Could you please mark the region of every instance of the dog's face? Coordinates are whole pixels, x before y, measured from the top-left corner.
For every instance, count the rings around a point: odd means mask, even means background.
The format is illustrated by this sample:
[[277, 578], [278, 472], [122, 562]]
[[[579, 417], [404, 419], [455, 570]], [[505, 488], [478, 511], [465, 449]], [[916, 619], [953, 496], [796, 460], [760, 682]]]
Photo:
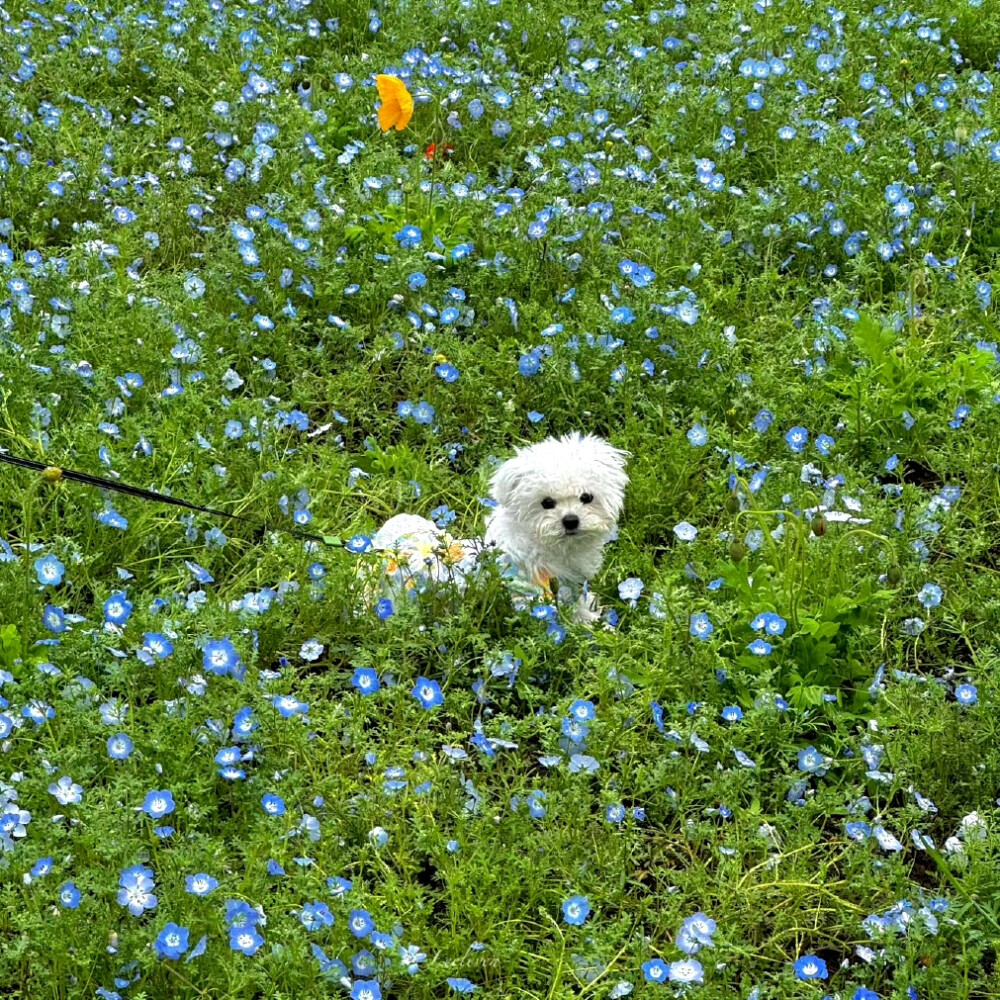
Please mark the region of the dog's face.
[[624, 491], [628, 481], [625, 471], [626, 453], [613, 447], [599, 437], [574, 434], [559, 438], [552, 438], [522, 449], [496, 471], [491, 482], [494, 498], [543, 544], [572, 543], [574, 539], [587, 540], [591, 545], [598, 535], [602, 542], [614, 529], [624, 504]]

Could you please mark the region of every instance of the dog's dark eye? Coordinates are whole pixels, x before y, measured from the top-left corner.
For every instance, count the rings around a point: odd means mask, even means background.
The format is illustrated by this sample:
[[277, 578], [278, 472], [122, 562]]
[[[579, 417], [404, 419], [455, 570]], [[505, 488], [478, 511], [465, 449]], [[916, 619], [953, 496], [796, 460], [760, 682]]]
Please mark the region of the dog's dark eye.
[[541, 506], [545, 509], [550, 510], [555, 508], [557, 504], [553, 498], [547, 497], [541, 501]]
[[589, 493], [584, 493], [579, 497], [581, 504], [590, 504], [593, 500], [593, 495]]

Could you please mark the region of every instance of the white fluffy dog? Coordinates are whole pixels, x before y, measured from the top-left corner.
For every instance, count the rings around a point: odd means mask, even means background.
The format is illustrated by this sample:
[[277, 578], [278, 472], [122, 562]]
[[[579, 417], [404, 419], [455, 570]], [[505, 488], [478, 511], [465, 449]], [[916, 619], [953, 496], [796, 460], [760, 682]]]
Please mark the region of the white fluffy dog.
[[386, 554], [384, 569], [389, 582], [406, 590], [447, 579], [462, 584], [484, 548], [496, 548], [505, 556], [518, 583], [534, 588], [540, 596], [551, 597], [553, 580], [558, 583], [560, 603], [568, 596], [575, 601], [573, 615], [578, 621], [593, 622], [601, 615], [586, 583], [601, 568], [605, 543], [614, 538], [628, 480], [624, 467], [627, 454], [595, 436], [572, 434], [517, 449], [515, 456], [502, 464], [490, 479], [496, 506], [487, 519], [484, 541], [456, 540], [430, 521], [412, 514], [397, 515], [385, 523], [372, 540], [374, 548]]

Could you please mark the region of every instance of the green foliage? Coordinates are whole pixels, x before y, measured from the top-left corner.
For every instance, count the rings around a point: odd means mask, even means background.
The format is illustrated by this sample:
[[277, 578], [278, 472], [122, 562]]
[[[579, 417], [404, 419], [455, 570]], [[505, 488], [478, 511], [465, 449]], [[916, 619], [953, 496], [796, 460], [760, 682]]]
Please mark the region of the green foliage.
[[[903, 419], [907, 411], [919, 424], [939, 407], [943, 396], [954, 406], [960, 401], [975, 399], [993, 384], [995, 363], [991, 352], [975, 347], [968, 348], [953, 346], [949, 338], [941, 336], [933, 323], [906, 322], [898, 333], [875, 317], [864, 313], [851, 329], [851, 343], [860, 358], [842, 350], [838, 356], [830, 386], [840, 396], [851, 401], [855, 408], [861, 448], [861, 427], [872, 425], [895, 441], [904, 442]], [[913, 437], [922, 444], [923, 433], [919, 430]]]
[[[679, 926], [699, 911], [719, 924], [691, 1000], [852, 998], [862, 985], [886, 999], [983, 1000], [1000, 996], [997, 790], [1000, 786], [1000, 512], [995, 301], [1000, 183], [991, 125], [1000, 114], [1000, 16], [993, 3], [845, 4], [435, 0], [37, 5], [0, 3], [0, 447], [249, 517], [213, 518], [1, 467], [0, 587], [0, 814], [32, 817], [0, 844], [0, 994], [14, 998], [328, 998], [350, 994], [313, 948], [350, 966], [363, 947], [374, 955], [384, 998], [439, 1000], [467, 977], [478, 1000], [671, 997], [682, 988], [645, 981], [643, 962], [680, 960]], [[344, 543], [400, 512], [439, 516], [456, 539], [482, 535], [490, 471], [519, 444], [581, 429], [630, 451], [626, 508], [593, 588], [607, 615], [594, 629], [516, 611], [514, 586], [488, 556], [468, 587], [434, 587], [376, 613], [381, 556]], [[377, 131], [371, 73], [404, 69], [432, 96], [402, 134]], [[230, 947], [226, 901], [262, 907], [261, 950], [248, 957]], [[155, 872], [157, 908], [134, 917], [117, 901], [119, 875], [136, 864]], [[153, 943], [170, 920], [207, 948], [191, 962], [157, 957]], [[228, 638], [247, 676], [214, 675], [203, 647]], [[864, 918], [906, 901], [914, 919], [873, 938]], [[365, 909], [392, 944], [357, 940], [347, 925], [351, 909]], [[797, 981], [792, 962], [814, 952], [828, 963], [826, 983]], [[899, 839], [900, 851], [847, 834], [862, 819]], [[154, 821], [141, 807], [150, 791], [171, 790], [176, 810]], [[62, 584], [41, 584], [33, 561], [52, 553], [65, 565]], [[425, 711], [411, 692], [421, 677], [441, 685], [442, 705]], [[783, 54], [786, 71], [753, 81], [740, 66]], [[308, 931], [299, 916], [313, 900], [328, 905], [335, 923]], [[563, 920], [562, 903], [582, 894], [592, 911], [580, 928]], [[105, 601], [123, 593], [134, 607], [123, 625], [106, 622]], [[205, 899], [186, 891], [186, 878], [205, 871], [220, 883]], [[216, 755], [236, 745], [243, 778], [223, 772]], [[111, 757], [107, 740], [122, 732], [135, 744], [126, 760]], [[434, 408], [428, 423], [399, 415], [405, 401]], [[885, 199], [892, 184], [913, 203], [905, 217]], [[80, 802], [56, 799], [62, 777], [81, 786]], [[233, 723], [249, 708], [258, 728], [238, 740]], [[454, 145], [450, 160], [424, 158], [430, 141]], [[251, 69], [274, 91], [244, 98]], [[374, 670], [380, 690], [363, 695], [356, 671]], [[401, 963], [400, 944], [424, 955], [414, 974]], [[47, 605], [65, 612], [65, 632], [42, 622]], [[628, 261], [656, 272], [646, 285], [628, 278]], [[785, 622], [773, 635], [753, 624], [767, 612]], [[264, 794], [281, 794], [285, 815], [265, 813]], [[815, 771], [799, 762], [810, 747], [829, 763]], [[421, 243], [404, 250], [396, 234], [419, 227]], [[70, 880], [82, 894], [75, 910], [59, 898]], [[275, 698], [309, 706], [286, 719]], [[168, 657], [151, 653], [156, 634], [174, 646]], [[920, 911], [943, 898], [936, 926]], [[108, 503], [129, 528], [105, 524]], [[328, 879], [354, 883], [341, 898]]]

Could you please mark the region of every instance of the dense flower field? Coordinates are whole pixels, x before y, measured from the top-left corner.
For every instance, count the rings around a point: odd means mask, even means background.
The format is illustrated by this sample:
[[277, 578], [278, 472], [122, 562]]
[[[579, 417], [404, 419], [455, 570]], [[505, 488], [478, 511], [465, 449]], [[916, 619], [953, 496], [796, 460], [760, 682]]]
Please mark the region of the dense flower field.
[[[993, 268], [1000, 245], [1000, 12], [990, 0], [846, 1], [357, 0], [0, 0], [0, 746], [0, 992], [9, 997], [430, 997], [997, 998], [1000, 601], [1000, 377]], [[575, 430], [595, 432], [630, 452], [626, 509], [598, 580], [603, 622], [584, 629], [548, 603], [517, 611], [506, 582], [489, 567], [466, 589], [366, 600], [358, 579], [376, 562], [369, 538], [391, 514], [419, 512], [462, 538], [481, 534], [492, 470], [519, 444]]]

